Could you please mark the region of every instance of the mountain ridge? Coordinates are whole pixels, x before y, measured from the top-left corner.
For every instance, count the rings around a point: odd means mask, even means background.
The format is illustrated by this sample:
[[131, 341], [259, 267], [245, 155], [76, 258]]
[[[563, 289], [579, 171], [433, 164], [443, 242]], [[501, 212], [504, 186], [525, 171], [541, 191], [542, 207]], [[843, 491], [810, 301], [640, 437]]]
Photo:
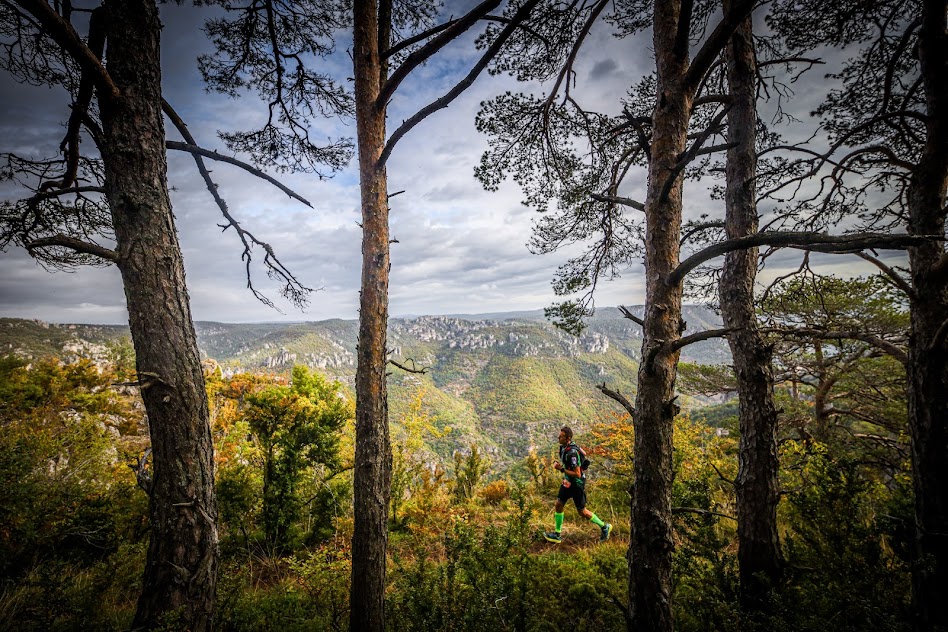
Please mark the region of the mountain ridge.
[[[641, 343], [641, 329], [616, 308], [601, 308], [588, 322], [587, 330], [579, 337], [560, 331], [544, 320], [542, 310], [389, 319], [389, 347], [393, 361], [426, 369], [423, 374], [405, 372], [393, 366], [389, 377], [390, 415], [397, 436], [400, 419], [407, 413], [409, 402], [423, 389], [424, 411], [439, 430], [451, 429], [446, 436], [430, 443], [431, 457], [449, 461], [452, 452], [477, 443], [500, 466], [524, 458], [531, 448], [553, 444], [558, 427], [568, 422], [582, 432], [588, 424], [618, 410], [595, 386], [604, 383], [629, 395], [634, 393]], [[286, 373], [296, 364], [305, 364], [351, 386], [354, 380], [357, 320], [330, 319], [312, 322], [235, 324], [203, 320], [195, 323], [201, 355], [227, 375], [247, 371]], [[0, 353], [15, 353], [24, 357], [58, 356], [67, 361], [80, 356], [103, 360], [128, 343], [128, 327], [114, 325], [49, 324], [38, 321], [0, 318]], [[727, 346], [720, 338], [688, 347], [681, 354], [686, 361], [714, 364], [730, 361]], [[712, 312], [701, 307], [685, 306], [686, 333], [721, 326]], [[633, 313], [642, 314], [640, 306], [630, 308]]]

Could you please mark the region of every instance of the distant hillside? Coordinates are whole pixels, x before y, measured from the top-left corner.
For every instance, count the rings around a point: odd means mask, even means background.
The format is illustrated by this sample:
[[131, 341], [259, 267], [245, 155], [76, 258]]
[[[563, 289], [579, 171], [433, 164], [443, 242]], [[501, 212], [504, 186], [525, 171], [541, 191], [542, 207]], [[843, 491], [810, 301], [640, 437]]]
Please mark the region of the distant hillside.
[[[586, 424], [616, 409], [615, 403], [601, 395], [594, 385], [603, 383], [633, 395], [641, 342], [641, 328], [614, 308], [602, 308], [590, 319], [587, 331], [578, 338], [560, 331], [544, 320], [542, 310], [481, 315], [400, 317], [390, 321], [389, 344], [394, 361], [427, 368], [426, 374], [407, 373], [392, 366], [390, 381], [390, 418], [397, 424], [414, 392], [423, 387], [425, 406], [438, 427], [452, 430], [430, 444], [442, 459], [476, 441], [500, 465], [523, 457], [533, 445], [544, 451], [552, 446], [558, 426], [569, 422], [582, 430]], [[201, 354], [218, 362], [226, 374], [241, 371], [287, 371], [295, 364], [306, 364], [352, 385], [355, 369], [355, 351], [358, 323], [353, 320], [329, 320], [320, 322], [237, 324], [196, 322]], [[79, 355], [107, 357], [110, 346], [128, 338], [127, 326], [56, 325], [24, 320], [0, 319], [0, 350], [28, 357], [55, 356], [70, 358]], [[686, 361], [706, 363], [728, 362], [727, 345], [720, 339], [688, 347], [682, 355]], [[687, 333], [720, 326], [714, 314], [700, 307], [685, 307]], [[632, 312], [642, 314], [641, 306]]]
[[27, 359], [47, 357], [58, 357], [67, 361], [80, 357], [87, 357], [95, 359], [106, 359], [109, 354], [109, 346], [127, 339], [129, 335], [127, 326], [113, 325], [53, 324], [36, 320], [0, 318], [0, 354], [14, 354]]

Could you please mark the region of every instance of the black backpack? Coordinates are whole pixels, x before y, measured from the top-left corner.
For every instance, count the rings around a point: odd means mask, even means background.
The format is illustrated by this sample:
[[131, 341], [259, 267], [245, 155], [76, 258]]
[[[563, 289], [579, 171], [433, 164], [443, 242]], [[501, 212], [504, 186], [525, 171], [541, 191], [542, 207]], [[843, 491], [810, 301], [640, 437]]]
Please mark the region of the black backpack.
[[567, 450], [575, 448], [579, 455], [580, 465], [581, 470], [584, 474], [591, 465], [591, 461], [588, 457], [583, 449], [575, 443], [571, 443]]

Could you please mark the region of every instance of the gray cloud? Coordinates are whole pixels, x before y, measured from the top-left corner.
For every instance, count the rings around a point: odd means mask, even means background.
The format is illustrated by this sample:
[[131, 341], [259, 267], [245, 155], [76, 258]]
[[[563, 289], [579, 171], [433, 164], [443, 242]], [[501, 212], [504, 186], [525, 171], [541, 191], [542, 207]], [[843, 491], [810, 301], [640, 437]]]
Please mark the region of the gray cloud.
[[589, 76], [594, 81], [602, 79], [614, 73], [618, 68], [617, 62], [613, 59], [609, 58], [595, 63], [595, 64], [590, 71]]
[[[556, 300], [549, 285], [557, 267], [579, 252], [578, 246], [545, 257], [530, 254], [525, 244], [530, 238], [534, 213], [520, 204], [522, 193], [508, 181], [495, 194], [484, 191], [472, 176], [488, 140], [476, 132], [473, 120], [481, 102], [507, 90], [539, 92], [538, 86], [523, 86], [508, 77], [484, 77], [446, 109], [433, 114], [399, 142], [388, 164], [391, 191], [405, 190], [391, 202], [392, 235], [399, 240], [392, 248], [391, 314], [456, 313], [540, 308]], [[247, 290], [240, 245], [232, 230], [220, 232], [221, 217], [188, 155], [169, 153], [169, 179], [195, 319], [250, 322], [357, 316], [361, 250], [358, 172], [354, 164], [327, 182], [306, 174], [283, 175], [279, 178], [312, 202], [312, 210], [232, 165], [209, 163], [222, 196], [243, 226], [274, 247], [279, 258], [308, 286], [319, 289], [304, 313], [278, 300], [277, 289], [258, 265], [264, 253], [254, 251], [253, 282], [282, 308], [284, 315], [259, 304]], [[19, 250], [0, 254], [0, 315], [41, 318], [49, 321], [120, 323], [126, 319], [120, 278], [114, 269], [84, 269], [73, 274], [47, 273]], [[213, 10], [162, 4], [164, 85], [167, 98], [187, 121], [201, 145], [224, 151], [216, 129], [249, 129], [262, 122], [266, 109], [252, 97], [236, 100], [204, 92], [195, 63], [198, 54], [210, 49], [198, 27]], [[42, 156], [54, 153], [62, 136], [68, 101], [60, 91], [18, 85], [1, 75], [0, 151], [16, 150]], [[589, 109], [618, 112], [620, 96], [653, 62], [644, 42], [614, 41], [608, 27], [598, 26], [589, 35], [590, 52], [577, 59], [577, 75], [595, 80], [573, 92]], [[469, 39], [411, 74], [390, 105], [390, 132], [419, 108], [444, 94], [480, 53], [472, 49]], [[596, 294], [598, 305], [636, 304], [645, 298], [641, 266], [635, 266], [615, 281], [601, 283]], [[706, 183], [688, 184], [685, 212], [690, 219], [704, 213], [720, 215], [722, 203], [708, 199]], [[317, 136], [355, 135], [350, 121], [320, 121]], [[643, 200], [647, 173], [638, 169], [624, 186], [620, 194]], [[326, 62], [330, 71], [343, 78], [352, 75], [342, 38], [341, 53]], [[772, 260], [766, 274], [795, 267], [800, 258], [782, 254]], [[824, 262], [835, 269], [853, 271], [851, 258]], [[0, 198], [18, 195], [9, 185], [2, 185]], [[802, 82], [797, 93], [811, 94]]]

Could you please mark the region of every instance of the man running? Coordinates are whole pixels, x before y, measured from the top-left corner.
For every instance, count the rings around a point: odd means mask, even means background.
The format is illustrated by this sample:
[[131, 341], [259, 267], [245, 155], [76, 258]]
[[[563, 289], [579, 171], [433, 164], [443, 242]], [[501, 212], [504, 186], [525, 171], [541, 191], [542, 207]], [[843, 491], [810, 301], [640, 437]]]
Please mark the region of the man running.
[[586, 508], [585, 475], [582, 469], [583, 458], [580, 447], [572, 442], [573, 432], [569, 426], [564, 426], [560, 431], [558, 437], [560, 462], [554, 463], [554, 468], [565, 473], [555, 504], [555, 531], [544, 533], [545, 540], [554, 543], [560, 543], [565, 504], [572, 498], [579, 513], [601, 529], [600, 542], [604, 542], [609, 538], [613, 525], [604, 522]]

